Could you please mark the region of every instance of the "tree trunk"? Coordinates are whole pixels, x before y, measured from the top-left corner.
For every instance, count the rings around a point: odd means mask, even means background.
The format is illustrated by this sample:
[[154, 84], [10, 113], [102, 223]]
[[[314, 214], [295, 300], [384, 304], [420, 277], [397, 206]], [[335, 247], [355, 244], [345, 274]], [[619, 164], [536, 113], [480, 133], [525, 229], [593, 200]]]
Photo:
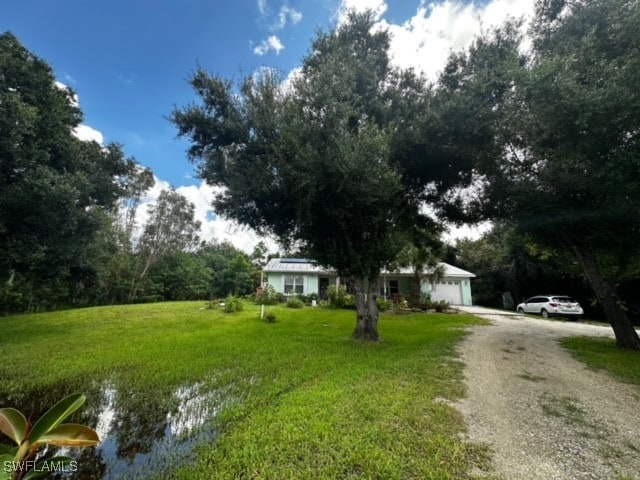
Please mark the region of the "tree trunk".
[[354, 282], [357, 317], [356, 327], [353, 333], [353, 338], [373, 341], [379, 341], [378, 326], [378, 320], [379, 314], [376, 301], [378, 284], [378, 274], [368, 278], [355, 278]]
[[420, 308], [422, 301], [422, 294], [421, 285], [422, 281], [421, 272], [417, 267], [411, 279], [411, 292], [409, 298], [409, 307], [414, 308]]
[[623, 308], [621, 300], [617, 294], [614, 287], [604, 278], [601, 272], [594, 253], [587, 247], [572, 245], [573, 250], [584, 271], [586, 276], [607, 319], [613, 328], [617, 345], [622, 348], [640, 350], [640, 339], [632, 324]]
[[134, 269], [132, 281], [129, 292], [128, 297], [128, 303], [132, 303], [136, 296], [138, 291], [139, 283], [143, 280], [152, 264], [155, 263], [153, 254], [149, 254], [145, 262], [145, 264], [141, 273], [137, 275], [137, 269], [138, 268]]

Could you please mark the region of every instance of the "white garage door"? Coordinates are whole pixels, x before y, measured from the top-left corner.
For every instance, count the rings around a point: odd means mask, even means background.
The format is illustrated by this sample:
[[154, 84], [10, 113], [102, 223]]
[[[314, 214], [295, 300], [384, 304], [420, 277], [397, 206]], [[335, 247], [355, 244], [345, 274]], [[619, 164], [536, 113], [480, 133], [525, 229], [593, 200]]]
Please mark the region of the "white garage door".
[[436, 301], [444, 300], [453, 305], [462, 305], [462, 294], [460, 280], [444, 280], [437, 283], [431, 291], [431, 300]]

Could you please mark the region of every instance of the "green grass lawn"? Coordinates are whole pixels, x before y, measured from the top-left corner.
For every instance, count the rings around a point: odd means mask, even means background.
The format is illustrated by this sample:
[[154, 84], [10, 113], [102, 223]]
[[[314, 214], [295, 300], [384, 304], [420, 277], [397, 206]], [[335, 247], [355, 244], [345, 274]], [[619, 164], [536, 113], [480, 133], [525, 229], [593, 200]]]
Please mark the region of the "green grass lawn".
[[[137, 454], [150, 455], [149, 465], [164, 463], [163, 468], [138, 475], [143, 479], [153, 475], [165, 478], [314, 478], [455, 479], [468, 478], [474, 466], [487, 464], [488, 454], [485, 448], [460, 441], [459, 434], [465, 429], [461, 414], [441, 399], [457, 399], [463, 394], [462, 367], [454, 348], [464, 335], [463, 326], [481, 322], [473, 316], [438, 314], [383, 315], [380, 322], [381, 342], [377, 344], [362, 343], [349, 338], [356, 319], [353, 311], [306, 308], [301, 310], [269, 307], [278, 316], [275, 325], [259, 321], [259, 307], [247, 304], [244, 312], [229, 314], [203, 308], [205, 302], [179, 302], [144, 305], [105, 307], [1, 318], [0, 401], [35, 414], [64, 395], [78, 390], [88, 394], [83, 421], [94, 427], [105, 416], [96, 410], [108, 391], [115, 404], [114, 429], [118, 456], [132, 462]], [[184, 404], [185, 392], [214, 393], [191, 398], [206, 418], [193, 431], [210, 429], [212, 436], [183, 435], [195, 444], [189, 457], [177, 455], [171, 461], [171, 451], [184, 448], [173, 442], [165, 453], [149, 446], [168, 434], [167, 426]], [[93, 456], [84, 457], [85, 478], [116, 477], [118, 471]], [[217, 402], [218, 408], [201, 402]]]
[[623, 381], [640, 386], [640, 352], [622, 349], [616, 346], [615, 340], [610, 338], [580, 337], [570, 337], [561, 340], [561, 344], [570, 351], [577, 358], [593, 368], [607, 370]]

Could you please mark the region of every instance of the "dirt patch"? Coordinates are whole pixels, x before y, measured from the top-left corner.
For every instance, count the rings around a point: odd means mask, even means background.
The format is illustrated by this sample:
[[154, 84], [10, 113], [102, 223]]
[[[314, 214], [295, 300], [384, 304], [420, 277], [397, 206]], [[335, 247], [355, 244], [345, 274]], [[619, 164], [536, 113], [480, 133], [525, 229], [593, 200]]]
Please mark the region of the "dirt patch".
[[494, 311], [470, 311], [490, 320], [493, 325], [473, 328], [470, 335], [459, 347], [465, 367], [467, 396], [456, 405], [464, 414], [469, 428], [468, 440], [488, 444], [494, 451], [494, 472], [475, 472], [481, 477], [485, 476], [506, 479], [617, 479], [640, 479], [640, 388], [620, 382], [605, 372], [591, 370], [558, 345], [558, 338], [570, 335], [612, 336], [611, 328], [542, 320], [515, 315], [504, 316]]

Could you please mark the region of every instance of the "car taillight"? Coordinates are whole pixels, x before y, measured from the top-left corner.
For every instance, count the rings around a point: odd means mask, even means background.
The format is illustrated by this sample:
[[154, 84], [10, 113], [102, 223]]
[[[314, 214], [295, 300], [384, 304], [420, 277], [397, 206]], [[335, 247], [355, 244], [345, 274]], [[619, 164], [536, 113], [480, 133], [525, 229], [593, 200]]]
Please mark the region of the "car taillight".
[[559, 304], [555, 303], [549, 303], [550, 308], [551, 307], [554, 307], [555, 308], [559, 306]]

